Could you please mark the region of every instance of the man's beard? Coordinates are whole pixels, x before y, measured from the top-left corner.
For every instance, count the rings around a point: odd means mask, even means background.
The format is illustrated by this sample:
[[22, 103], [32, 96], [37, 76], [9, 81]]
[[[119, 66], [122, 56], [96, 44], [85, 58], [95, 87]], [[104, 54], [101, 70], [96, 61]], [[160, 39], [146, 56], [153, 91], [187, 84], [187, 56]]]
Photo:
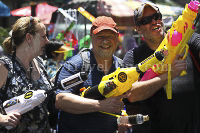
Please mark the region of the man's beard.
[[113, 52], [114, 51], [110, 51], [108, 52], [109, 51], [104, 52], [102, 51], [98, 51], [99, 55], [103, 58], [110, 58], [112, 56]]

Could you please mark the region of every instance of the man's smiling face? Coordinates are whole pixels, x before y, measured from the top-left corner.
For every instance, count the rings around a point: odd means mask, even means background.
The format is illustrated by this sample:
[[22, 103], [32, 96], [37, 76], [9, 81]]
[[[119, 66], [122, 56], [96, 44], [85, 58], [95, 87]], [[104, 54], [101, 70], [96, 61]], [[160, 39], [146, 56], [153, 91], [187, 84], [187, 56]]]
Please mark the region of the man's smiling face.
[[[151, 22], [152, 23], [150, 23], [143, 25], [136, 26], [138, 33], [143, 35], [146, 41], [154, 42], [155, 40], [158, 41], [159, 39], [160, 43], [163, 39], [164, 37], [164, 25], [162, 19], [154, 20], [153, 17]], [[144, 8], [144, 12], [142, 18], [138, 20], [140, 21], [143, 18], [154, 15], [156, 12], [153, 8], [148, 6]]]
[[100, 31], [100, 32], [96, 34], [92, 34], [92, 40], [93, 50], [95, 57], [102, 58], [104, 59], [111, 58], [114, 53], [115, 50], [117, 45], [117, 36], [118, 34], [111, 30], [104, 30]]

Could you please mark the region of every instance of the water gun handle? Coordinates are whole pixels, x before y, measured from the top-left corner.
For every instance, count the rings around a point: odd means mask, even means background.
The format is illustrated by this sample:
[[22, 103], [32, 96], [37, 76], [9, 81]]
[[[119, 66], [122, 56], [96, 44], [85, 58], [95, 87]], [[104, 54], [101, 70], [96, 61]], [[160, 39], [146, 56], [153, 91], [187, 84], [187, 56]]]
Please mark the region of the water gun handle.
[[[186, 59], [186, 57], [188, 54], [189, 47], [190, 46], [186, 45], [185, 53], [183, 58], [181, 59]], [[185, 76], [187, 74], [186, 70], [183, 70], [180, 74], [180, 76]]]

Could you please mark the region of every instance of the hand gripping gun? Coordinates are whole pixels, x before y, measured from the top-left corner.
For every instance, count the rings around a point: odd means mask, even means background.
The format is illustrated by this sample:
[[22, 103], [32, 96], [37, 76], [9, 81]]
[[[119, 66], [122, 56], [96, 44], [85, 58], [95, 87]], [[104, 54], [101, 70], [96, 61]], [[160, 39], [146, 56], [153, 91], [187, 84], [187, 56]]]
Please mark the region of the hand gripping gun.
[[164, 53], [161, 51], [157, 51], [149, 57], [140, 63], [135, 67], [127, 68], [116, 68], [118, 69], [114, 72], [110, 74], [103, 77], [100, 83], [100, 84], [90, 88], [91, 87], [89, 87], [82, 92], [81, 95], [82, 97], [89, 98], [93, 99], [100, 100], [110, 97], [113, 97], [121, 95], [127, 91], [131, 88], [133, 83], [138, 80], [139, 75], [142, 73], [143, 73], [150, 68], [155, 64], [163, 60], [164, 56]]
[[[172, 97], [171, 75], [171, 70], [170, 72], [171, 65], [175, 58], [177, 54], [184, 54], [184, 57], [181, 59], [186, 59], [186, 55], [187, 57], [189, 47], [187, 43], [194, 32], [196, 23], [195, 24], [193, 24], [193, 22], [197, 15], [198, 11], [198, 6], [199, 2], [197, 1], [192, 1], [188, 4], [186, 4], [185, 8], [182, 13], [182, 15], [178, 17], [178, 19], [174, 22], [173, 22], [172, 26], [168, 31], [165, 37], [158, 48], [157, 47], [156, 51], [160, 51], [164, 48], [168, 49], [164, 52], [168, 53], [168, 54], [165, 59], [161, 62], [160, 62], [155, 65], [149, 70], [145, 73], [141, 80], [142, 81], [144, 81], [155, 77], [165, 72], [164, 70], [167, 68], [168, 70], [168, 84], [166, 87], [166, 91], [168, 99], [171, 99]], [[179, 76], [183, 76], [187, 74], [186, 71], [182, 71]], [[199, 15], [196, 20], [196, 22], [199, 18]]]
[[[84, 72], [80, 72], [76, 74], [62, 80], [60, 82], [57, 86], [52, 89], [47, 91], [43, 90], [35, 90], [37, 91], [31, 90], [27, 91], [26, 93], [19, 96], [13, 97], [12, 99], [8, 100], [7, 100], [3, 103], [3, 107], [5, 111], [6, 115], [7, 114], [14, 112], [17, 112], [21, 114], [21, 115], [31, 110], [35, 107], [42, 103], [47, 97], [50, 92], [54, 91], [57, 89], [61, 89], [65, 90], [77, 85], [83, 82], [87, 79], [87, 74]], [[8, 126], [6, 128], [9, 130], [14, 127], [11, 126]]]

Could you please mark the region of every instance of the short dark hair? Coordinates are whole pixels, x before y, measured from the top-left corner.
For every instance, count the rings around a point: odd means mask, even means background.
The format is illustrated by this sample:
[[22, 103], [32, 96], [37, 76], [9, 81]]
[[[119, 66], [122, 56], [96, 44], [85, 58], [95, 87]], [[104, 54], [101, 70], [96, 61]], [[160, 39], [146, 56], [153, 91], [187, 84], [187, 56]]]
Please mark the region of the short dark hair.
[[[45, 45], [45, 52], [47, 56], [47, 59], [52, 59], [54, 57], [51, 53], [52, 51], [56, 51], [57, 50], [62, 46], [65, 44], [60, 40], [58, 39], [51, 39], [49, 43]], [[58, 54], [60, 53], [56, 53], [56, 57]]]

